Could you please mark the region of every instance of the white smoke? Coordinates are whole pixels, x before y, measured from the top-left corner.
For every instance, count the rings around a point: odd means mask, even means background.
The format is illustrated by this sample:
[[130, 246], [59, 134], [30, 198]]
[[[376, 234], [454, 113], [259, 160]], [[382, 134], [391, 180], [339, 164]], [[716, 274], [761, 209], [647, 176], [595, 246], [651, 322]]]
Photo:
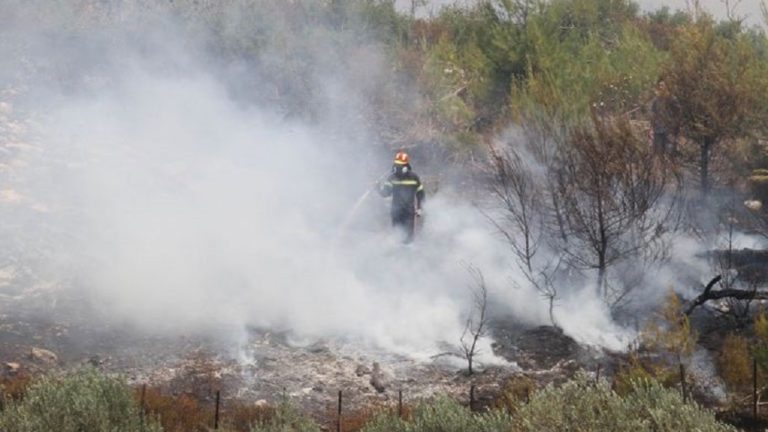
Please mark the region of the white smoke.
[[[27, 56], [5, 64], [14, 78], [5, 90], [14, 112], [29, 125], [23, 139], [32, 146], [8, 152], [2, 177], [19, 199], [2, 205], [9, 218], [24, 202], [37, 222], [25, 227], [25, 236], [54, 233], [45, 253], [47, 268], [63, 281], [75, 280], [103, 313], [161, 331], [204, 330], [210, 325], [253, 326], [288, 329], [303, 337], [343, 337], [379, 348], [424, 358], [459, 340], [472, 304], [467, 264], [484, 272], [493, 301], [524, 323], [548, 323], [547, 305], [537, 292], [515, 282], [515, 267], [506, 248], [465, 196], [446, 187], [428, 199], [426, 220], [417, 242], [406, 248], [390, 230], [386, 203], [372, 193], [355, 214], [349, 214], [356, 201], [389, 166], [389, 155], [367, 127], [364, 77], [381, 69], [382, 54], [355, 49], [355, 66], [344, 72], [322, 66], [310, 79], [314, 95], [326, 105], [315, 122], [287, 115], [281, 107], [244, 101], [233, 89], [258, 86], [257, 94], [271, 94], [275, 83], [252, 80], [246, 65], [236, 73], [205, 52], [204, 42], [189, 34], [175, 19], [153, 14], [150, 26], [137, 25], [125, 10], [144, 18], [140, 7], [121, 9], [123, 18], [88, 27], [72, 13], [77, 2], [67, 3], [63, 10], [35, 26], [33, 20], [46, 8], [6, 2], [3, 8], [18, 21], [4, 31], [3, 56], [18, 48]], [[609, 311], [585, 289], [565, 297], [558, 306], [558, 319], [566, 332], [582, 341], [619, 350], [630, 333], [611, 323]], [[264, 48], [257, 64], [270, 64], [276, 45]], [[327, 50], [328, 38], [318, 39], [317, 56]], [[481, 341], [489, 354], [488, 339]]]

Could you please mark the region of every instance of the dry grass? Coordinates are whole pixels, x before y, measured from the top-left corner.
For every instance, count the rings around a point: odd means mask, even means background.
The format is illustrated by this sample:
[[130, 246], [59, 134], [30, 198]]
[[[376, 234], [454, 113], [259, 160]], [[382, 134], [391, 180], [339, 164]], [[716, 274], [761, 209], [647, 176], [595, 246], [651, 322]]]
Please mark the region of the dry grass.
[[3, 398], [10, 398], [14, 400], [20, 400], [24, 395], [32, 380], [32, 377], [26, 373], [22, 372], [16, 374], [0, 378], [0, 388]]
[[[341, 418], [341, 429], [346, 432], [358, 432], [363, 430], [366, 425], [379, 415], [386, 413], [392, 415], [398, 415], [398, 406], [396, 401], [394, 404], [373, 400], [366, 405], [350, 411], [343, 411]], [[338, 407], [334, 405], [328, 408], [320, 422], [327, 430], [336, 430], [338, 422]], [[412, 417], [413, 407], [404, 403], [402, 409], [402, 417], [408, 419]]]
[[[148, 417], [158, 418], [165, 432], [179, 432], [208, 431], [213, 428], [215, 416], [215, 403], [198, 399], [191, 394], [184, 394], [176, 395], [163, 388], [157, 387], [147, 387], [144, 391], [143, 404], [145, 412]], [[256, 404], [238, 400], [222, 400], [220, 402], [219, 425], [222, 430], [244, 432], [249, 432], [255, 424], [263, 423], [274, 417], [276, 410], [273, 406]], [[142, 404], [142, 387], [134, 390], [135, 397], [138, 403]]]
[[214, 408], [203, 404], [193, 397], [186, 394], [176, 395], [170, 394], [157, 387], [147, 387], [142, 401], [142, 388], [135, 389], [135, 396], [138, 403], [142, 403], [146, 416], [159, 418], [165, 432], [183, 432], [206, 431], [213, 426], [214, 418]]
[[248, 403], [240, 401], [232, 401], [223, 406], [221, 414], [222, 422], [228, 430], [249, 432], [254, 425], [260, 423], [266, 423], [275, 416], [276, 408], [268, 405], [258, 405], [254, 403]]
[[725, 338], [717, 360], [718, 368], [721, 376], [726, 383], [729, 389], [734, 392], [748, 392], [752, 385], [752, 356], [749, 347], [749, 342], [745, 337], [737, 335], [729, 334]]
[[217, 362], [213, 354], [203, 350], [196, 350], [187, 356], [179, 375], [175, 378], [171, 384], [175, 392], [183, 393], [191, 395], [200, 400], [211, 400], [215, 395], [216, 391], [222, 389], [221, 375], [222, 375], [221, 365]]
[[499, 393], [495, 398], [492, 404], [493, 408], [503, 409], [509, 413], [514, 413], [523, 403], [528, 403], [535, 392], [537, 391], [538, 387], [535, 381], [529, 377], [523, 376], [512, 376], [503, 384]]

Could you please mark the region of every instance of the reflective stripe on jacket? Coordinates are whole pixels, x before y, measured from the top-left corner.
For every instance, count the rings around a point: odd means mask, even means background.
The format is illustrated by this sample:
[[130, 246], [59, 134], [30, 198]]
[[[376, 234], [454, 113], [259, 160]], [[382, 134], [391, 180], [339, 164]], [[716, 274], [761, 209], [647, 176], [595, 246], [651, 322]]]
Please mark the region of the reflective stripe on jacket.
[[379, 191], [382, 196], [392, 196], [392, 214], [413, 213], [417, 207], [419, 209], [424, 201], [424, 187], [418, 175], [410, 171], [404, 174], [391, 174], [385, 182], [380, 184]]

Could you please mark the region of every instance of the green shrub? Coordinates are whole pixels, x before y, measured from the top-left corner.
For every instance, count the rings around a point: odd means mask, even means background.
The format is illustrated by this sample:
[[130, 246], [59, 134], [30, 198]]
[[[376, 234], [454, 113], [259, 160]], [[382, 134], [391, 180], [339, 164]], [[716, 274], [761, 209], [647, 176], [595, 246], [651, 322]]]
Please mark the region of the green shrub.
[[636, 418], [625, 418], [622, 414], [623, 409], [622, 400], [618, 395], [605, 385], [594, 385], [583, 378], [578, 378], [558, 388], [549, 387], [535, 394], [529, 403], [518, 410], [518, 419], [522, 430], [529, 431], [551, 430], [610, 431], [629, 430], [638, 431], [643, 429], [643, 422]]
[[29, 387], [22, 401], [7, 400], [5, 410], [0, 413], [0, 430], [7, 432], [38, 432], [45, 431], [68, 432], [94, 431], [127, 432], [144, 431], [148, 432], [163, 431], [156, 422], [149, 419], [142, 425], [139, 409], [128, 386], [117, 378], [109, 377], [91, 369], [87, 369], [63, 377], [45, 376], [37, 380]]
[[495, 410], [484, 413], [474, 413], [454, 401], [444, 398], [417, 406], [410, 420], [404, 420], [390, 414], [383, 414], [377, 417], [364, 428], [363, 432], [509, 432], [576, 431], [583, 432], [626, 431], [671, 432], [694, 430], [700, 432], [735, 431], [732, 427], [717, 422], [713, 413], [703, 409], [694, 403], [683, 403], [678, 391], [666, 389], [654, 380], [636, 381], [626, 396], [621, 397], [604, 382], [597, 384], [582, 375], [560, 387], [549, 387], [534, 394], [530, 403], [517, 406], [515, 414], [511, 417], [502, 410]]
[[606, 431], [653, 431], [657, 432], [696, 431], [702, 432], [733, 431], [732, 427], [717, 422], [713, 413], [701, 408], [694, 403], [684, 403], [678, 391], [665, 388], [656, 381], [648, 380], [636, 381], [627, 395], [622, 397], [610, 389], [605, 382], [595, 384], [583, 375], [558, 388], [550, 387], [536, 394], [529, 403], [518, 410], [517, 415], [519, 430], [524, 431], [561, 430], [591, 432]]
[[421, 404], [414, 409], [410, 421], [405, 421], [393, 414], [383, 414], [377, 417], [363, 429], [363, 432], [474, 432], [507, 431], [511, 430], [513, 423], [512, 418], [501, 410], [497, 410], [486, 413], [474, 413], [457, 402], [447, 398], [440, 398], [432, 402]]
[[633, 415], [643, 419], [646, 431], [688, 431], [707, 432], [736, 431], [733, 427], [718, 422], [713, 412], [702, 408], [695, 403], [683, 403], [681, 395], [678, 391], [664, 387], [655, 381], [642, 383], [635, 386], [635, 391], [623, 399], [624, 416], [629, 417]]
[[659, 383], [665, 387], [671, 387], [680, 385], [680, 376], [679, 367], [671, 366], [668, 361], [659, 360], [648, 356], [642, 356], [636, 352], [630, 353], [627, 362], [619, 366], [619, 371], [614, 375], [612, 389], [620, 396], [625, 396], [633, 391], [636, 382], [641, 381], [653, 380]]

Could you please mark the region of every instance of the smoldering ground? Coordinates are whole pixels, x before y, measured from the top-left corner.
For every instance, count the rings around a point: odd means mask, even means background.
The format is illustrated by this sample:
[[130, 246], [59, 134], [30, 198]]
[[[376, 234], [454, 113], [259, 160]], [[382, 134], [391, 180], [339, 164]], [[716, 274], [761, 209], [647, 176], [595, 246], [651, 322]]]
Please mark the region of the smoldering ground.
[[[446, 187], [428, 197], [426, 220], [418, 242], [405, 248], [389, 229], [386, 203], [373, 193], [351, 214], [356, 202], [390, 166], [391, 149], [378, 132], [371, 94], [389, 89], [394, 77], [376, 40], [312, 16], [312, 1], [297, 19], [295, 3], [246, 0], [218, 4], [74, 1], [66, 2], [3, 2], [2, 57], [6, 124], [21, 124], [15, 134], [4, 132], [3, 180], [7, 198], [1, 207], [6, 224], [3, 236], [18, 246], [14, 253], [35, 257], [37, 269], [63, 289], [85, 291], [92, 306], [117, 321], [131, 322], [156, 332], [189, 332], [224, 326], [240, 331], [247, 326], [290, 330], [300, 337], [338, 337], [390, 351], [424, 358], [458, 341], [472, 307], [472, 280], [465, 268], [470, 264], [483, 271], [496, 309], [531, 324], [548, 323], [546, 300], [523, 283], [510, 261], [508, 249], [467, 197]], [[585, 342], [621, 350], [631, 332], [612, 323], [609, 311], [587, 288], [571, 290], [557, 305], [560, 326], [569, 334]], [[440, 167], [423, 167], [415, 159], [415, 170], [439, 172]], [[260, 48], [242, 55], [249, 40]], [[241, 54], [221, 55], [222, 46]], [[402, 101], [418, 97], [397, 94]]]

